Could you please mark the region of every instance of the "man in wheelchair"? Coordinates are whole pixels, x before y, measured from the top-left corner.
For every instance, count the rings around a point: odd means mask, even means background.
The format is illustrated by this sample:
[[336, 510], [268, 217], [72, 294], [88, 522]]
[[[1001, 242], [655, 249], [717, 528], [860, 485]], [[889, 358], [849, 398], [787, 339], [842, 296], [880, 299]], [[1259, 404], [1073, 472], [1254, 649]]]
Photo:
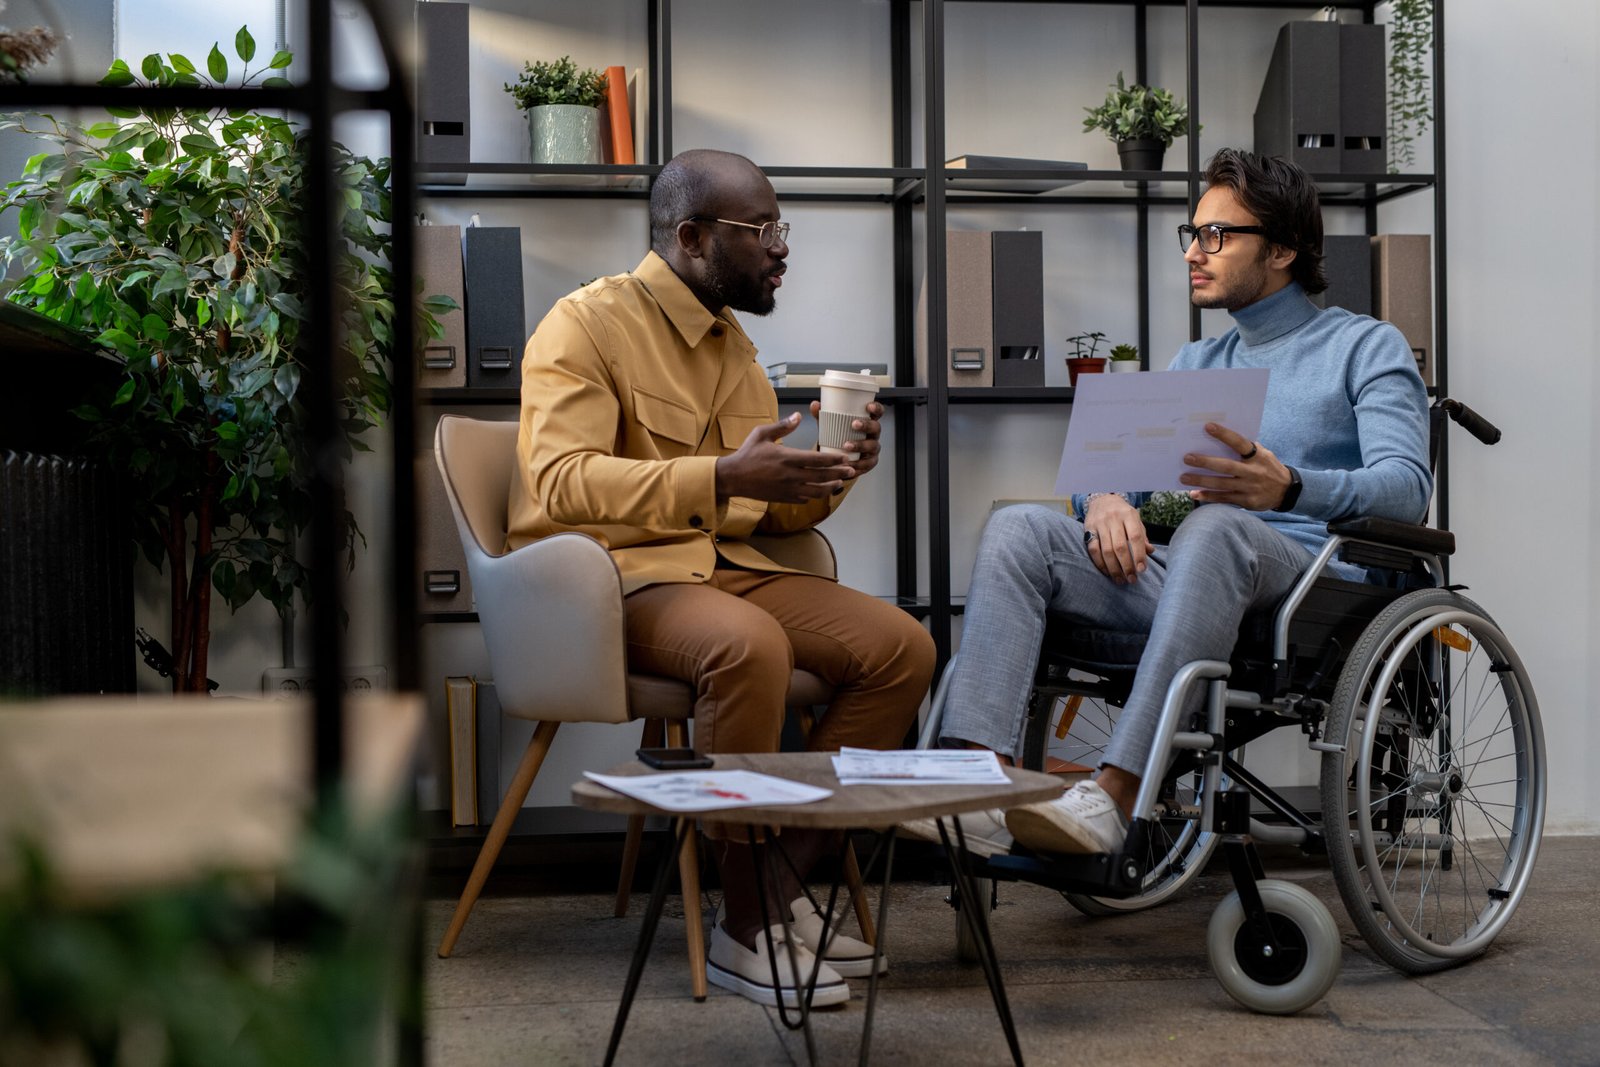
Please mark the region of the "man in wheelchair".
[[[982, 855], [1008, 851], [1014, 840], [1043, 853], [1115, 853], [1122, 847], [1169, 685], [1185, 663], [1228, 659], [1246, 613], [1278, 604], [1314, 560], [1334, 520], [1367, 515], [1414, 524], [1425, 515], [1431, 492], [1428, 397], [1409, 347], [1395, 326], [1338, 308], [1318, 309], [1309, 296], [1327, 288], [1322, 266], [1323, 231], [1316, 185], [1300, 168], [1282, 160], [1225, 148], [1211, 160], [1193, 221], [1178, 228], [1194, 305], [1228, 310], [1235, 324], [1225, 335], [1185, 345], [1171, 369], [1269, 367], [1271, 372], [1260, 438], [1252, 441], [1219, 424], [1206, 429], [1238, 458], [1185, 457], [1195, 471], [1182, 477], [1197, 505], [1166, 548], [1150, 545], [1132, 493], [1098, 493], [1074, 500], [1074, 517], [1033, 505], [996, 511], [983, 534], [970, 586], [960, 656], [954, 661], [938, 743], [1017, 753], [1048, 614], [1087, 627], [1147, 635], [1132, 687], [1093, 780], [1080, 782], [1055, 801], [1001, 813], [962, 817], [967, 846]], [[1361, 581], [1363, 569], [1340, 562], [1329, 564], [1341, 576]], [[906, 832], [931, 837], [933, 827], [912, 826]]]

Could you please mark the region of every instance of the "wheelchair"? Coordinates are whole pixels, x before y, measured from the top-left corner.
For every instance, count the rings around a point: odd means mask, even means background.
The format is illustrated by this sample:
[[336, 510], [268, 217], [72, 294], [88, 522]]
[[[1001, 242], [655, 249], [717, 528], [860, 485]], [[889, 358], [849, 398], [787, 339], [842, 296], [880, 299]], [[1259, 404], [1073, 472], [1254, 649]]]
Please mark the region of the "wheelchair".
[[[1222, 848], [1236, 888], [1213, 913], [1206, 939], [1212, 971], [1233, 999], [1255, 1011], [1286, 1015], [1308, 1007], [1328, 992], [1340, 969], [1341, 938], [1326, 905], [1297, 884], [1265, 878], [1255, 843], [1287, 844], [1328, 856], [1340, 897], [1357, 930], [1380, 958], [1409, 975], [1440, 971], [1481, 955], [1508, 922], [1526, 891], [1540, 845], [1545, 807], [1545, 756], [1537, 703], [1526, 669], [1504, 633], [1484, 610], [1444, 580], [1444, 559], [1455, 550], [1451, 532], [1376, 518], [1332, 522], [1322, 551], [1275, 611], [1247, 617], [1229, 662], [1197, 661], [1180, 668], [1166, 694], [1124, 848], [1110, 856], [1043, 856], [1016, 844], [1010, 854], [970, 860], [980, 897], [1000, 881], [1026, 881], [1058, 889], [1072, 905], [1093, 916], [1136, 911], [1168, 901]], [[1048, 619], [1023, 736], [1023, 766], [1044, 770], [1053, 708], [1064, 707], [1056, 737], [1085, 772], [1094, 767], [1128, 693], [1144, 636], [1088, 629], [1054, 617]], [[1245, 746], [1275, 729], [1297, 727], [1321, 763], [1316, 790], [1272, 789], [1244, 763]], [[1430, 409], [1430, 461], [1435, 463], [1448, 416], [1488, 445], [1500, 431], [1457, 400], [1440, 399]], [[1321, 574], [1335, 556], [1390, 575], [1389, 585], [1361, 584]], [[944, 673], [918, 745], [937, 739], [950, 671]], [[977, 948], [958, 921], [958, 952], [968, 959]], [[953, 906], [991, 910], [952, 893]], [[1200, 710], [1185, 713], [1198, 687]]]

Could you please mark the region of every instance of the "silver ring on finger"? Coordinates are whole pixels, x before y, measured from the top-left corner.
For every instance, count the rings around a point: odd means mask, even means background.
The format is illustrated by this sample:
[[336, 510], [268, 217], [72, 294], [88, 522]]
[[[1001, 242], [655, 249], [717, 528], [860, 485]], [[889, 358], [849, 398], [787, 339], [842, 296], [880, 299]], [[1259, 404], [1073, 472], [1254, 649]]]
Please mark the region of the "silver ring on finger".
[[1087, 529], [1084, 533], [1084, 545], [1086, 549], [1099, 538], [1097, 532]]

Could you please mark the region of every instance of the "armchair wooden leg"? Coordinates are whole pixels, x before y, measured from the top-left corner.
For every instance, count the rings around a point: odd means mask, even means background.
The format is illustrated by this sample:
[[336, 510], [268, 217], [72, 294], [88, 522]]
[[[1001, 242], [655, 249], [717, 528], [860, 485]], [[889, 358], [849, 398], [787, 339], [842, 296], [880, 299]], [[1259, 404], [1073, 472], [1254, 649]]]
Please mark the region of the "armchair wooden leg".
[[449, 925], [438, 948], [438, 956], [445, 959], [449, 956], [498, 856], [555, 736], [560, 722], [540, 722], [531, 740], [492, 824]]
[[857, 919], [865, 942], [871, 945], [876, 945], [876, 936], [869, 902], [865, 894], [863, 880], [853, 842], [845, 849], [844, 862], [846, 880], [852, 899]]
[[[614, 916], [620, 918], [626, 915], [631, 892], [645, 819], [643, 815], [634, 815], [629, 817], [614, 908]], [[664, 732], [664, 719], [647, 719], [645, 723], [641, 740], [641, 747], [658, 747], [662, 745]]]
[[694, 998], [699, 1003], [707, 998], [706, 947], [702, 913], [697, 837], [699, 832], [692, 825], [685, 836], [684, 843], [679, 855], [680, 878], [684, 905], [687, 950], [691, 972], [691, 985]]

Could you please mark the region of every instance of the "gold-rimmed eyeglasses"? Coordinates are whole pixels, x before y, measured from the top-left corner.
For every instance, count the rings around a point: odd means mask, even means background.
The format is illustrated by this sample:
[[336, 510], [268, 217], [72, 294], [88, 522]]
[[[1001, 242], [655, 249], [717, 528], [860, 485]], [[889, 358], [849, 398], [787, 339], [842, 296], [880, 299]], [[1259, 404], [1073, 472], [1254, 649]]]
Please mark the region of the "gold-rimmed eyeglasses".
[[780, 240], [786, 243], [791, 227], [789, 223], [772, 221], [756, 224], [721, 218], [705, 216], [691, 216], [687, 221], [709, 221], [758, 230], [758, 242], [762, 248], [769, 249]]

